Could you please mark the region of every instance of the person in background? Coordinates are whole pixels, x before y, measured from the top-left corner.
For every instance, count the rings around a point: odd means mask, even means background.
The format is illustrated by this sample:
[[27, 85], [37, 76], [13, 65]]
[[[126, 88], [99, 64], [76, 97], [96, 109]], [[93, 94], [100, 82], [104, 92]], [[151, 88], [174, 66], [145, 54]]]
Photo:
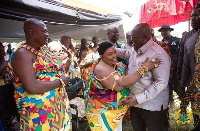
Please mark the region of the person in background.
[[88, 44], [86, 39], [84, 38], [82, 39], [81, 40], [81, 45], [78, 55], [79, 59], [79, 63], [83, 60], [88, 53], [89, 49], [88, 51]]
[[[183, 104], [185, 108], [189, 104], [185, 104], [185, 99], [188, 100], [188, 98], [192, 98], [194, 100], [199, 103], [199, 97], [197, 97], [197, 94], [195, 99], [195, 95], [191, 92], [194, 88], [192, 87], [198, 87], [196, 80], [198, 80], [197, 76], [198, 76], [199, 68], [198, 70], [199, 58], [199, 48], [198, 50], [199, 47], [194, 47], [198, 45], [199, 46], [200, 26], [200, 17], [199, 13], [200, 9], [200, 2], [198, 2], [198, 3], [195, 7], [192, 12], [191, 19], [191, 25], [193, 29], [192, 31], [186, 34], [185, 35], [183, 39], [180, 54], [181, 54], [179, 63], [179, 67], [181, 67], [182, 64], [181, 81], [180, 83], [182, 91], [181, 104], [182, 106]], [[197, 124], [193, 130], [194, 131], [199, 131], [200, 127], [200, 119], [199, 114], [195, 113], [194, 112], [193, 116], [197, 123]], [[200, 107], [197, 104], [195, 109], [195, 107], [193, 104], [192, 107], [195, 111], [197, 107]], [[185, 88], [188, 87], [187, 91], [185, 93]], [[196, 75], [194, 75], [194, 71], [195, 73]], [[195, 66], [196, 63], [196, 68]], [[185, 40], [185, 44], [184, 42]], [[182, 56], [183, 54], [183, 58]]]
[[[89, 48], [87, 48], [87, 51], [85, 56], [81, 61], [79, 65], [81, 69], [81, 75], [85, 83], [88, 79], [89, 79], [90, 75], [89, 73], [91, 68], [91, 66], [95, 60], [99, 58], [99, 55], [97, 51], [98, 47], [98, 39], [97, 37], [93, 37], [92, 41], [94, 45], [94, 47], [92, 47], [92, 45], [89, 45]], [[84, 40], [83, 42], [86, 40], [82, 39]], [[85, 45], [84, 43], [83, 45]], [[82, 47], [82, 44], [81, 45]]]
[[[99, 53], [97, 52], [99, 40], [98, 37], [94, 36], [92, 39], [92, 42], [89, 46], [89, 48], [95, 53]], [[91, 44], [92, 44], [92, 45], [91, 46]]]
[[[125, 59], [129, 59], [128, 74], [134, 73], [146, 58], [152, 59], [159, 58], [162, 62], [159, 67], [154, 69], [145, 76], [140, 79], [129, 87], [132, 94], [129, 96], [127, 96], [127, 100], [124, 100], [122, 103], [126, 105], [127, 104], [130, 106], [131, 122], [134, 131], [145, 131], [147, 127], [148, 131], [164, 131], [167, 127], [167, 112], [169, 93], [168, 84], [170, 69], [170, 64], [171, 64], [169, 56], [164, 49], [154, 42], [152, 38], [152, 34], [150, 26], [146, 23], [142, 23], [136, 25], [131, 32], [133, 44], [134, 43], [135, 54], [133, 50], [121, 49], [116, 48], [117, 54], [118, 52], [118, 56]], [[156, 67], [159, 65], [155, 65]]]
[[129, 95], [130, 91], [126, 86], [134, 84], [138, 79], [148, 74], [149, 70], [153, 69], [155, 64], [158, 64], [158, 61], [153, 62], [145, 60], [142, 65], [138, 67], [138, 71], [136, 71], [126, 76], [126, 69], [123, 64], [117, 61], [117, 53], [114, 46], [109, 42], [102, 42], [99, 46], [98, 51], [101, 58], [94, 62], [91, 69], [89, 81], [88, 79], [87, 83], [85, 96], [86, 106], [86, 116], [91, 130], [102, 131], [108, 130], [117, 131], [122, 131], [122, 121], [123, 117], [128, 109], [128, 105], [122, 105], [122, 101]]
[[7, 54], [8, 53], [10, 56], [12, 52], [11, 44], [8, 44]]
[[131, 37], [131, 31], [130, 31], [126, 33], [126, 44], [124, 48], [127, 49], [129, 49], [134, 46], [134, 44]]
[[[200, 28], [200, 23], [199, 25], [200, 19], [198, 14], [199, 10], [199, 7], [195, 7], [192, 12], [191, 17], [191, 22], [192, 30], [185, 34], [182, 38], [180, 44], [179, 59], [177, 67], [177, 76], [180, 83], [181, 94], [181, 98], [183, 98], [185, 90], [185, 87], [187, 87], [191, 80], [192, 76], [194, 72], [194, 67], [195, 63], [194, 58], [194, 46], [196, 43], [196, 39], [198, 38], [193, 36], [196, 34], [197, 36], [197, 33]], [[187, 43], [187, 47], [190, 47], [191, 50], [185, 49], [186, 41]], [[185, 57], [187, 56], [187, 57], [184, 61], [184, 57], [185, 53], [187, 53], [187, 55]], [[191, 39], [192, 39], [194, 40], [191, 41]], [[184, 63], [185, 60], [185, 65]], [[187, 42], [188, 40], [189, 42]], [[187, 52], [185, 52], [186, 50]], [[190, 41], [189, 40], [190, 38]]]
[[[18, 47], [11, 58], [9, 66], [14, 72], [14, 85], [15, 89], [14, 96], [18, 109], [20, 116], [20, 130], [44, 130], [42, 131], [51, 130], [64, 130], [66, 131], [71, 130], [71, 123], [70, 125], [71, 115], [68, 109], [70, 109], [68, 97], [65, 88], [69, 81], [69, 77], [64, 74], [68, 72], [67, 71], [61, 61], [49, 51], [48, 47], [46, 46], [48, 39], [49, 34], [46, 25], [41, 21], [37, 19], [32, 18], [25, 20], [23, 29], [25, 34], [26, 42]], [[71, 63], [68, 60], [66, 64]]]
[[173, 72], [171, 82], [169, 83], [170, 93], [170, 101], [173, 100], [173, 89], [176, 92], [179, 97], [180, 97], [180, 87], [179, 83], [177, 79], [177, 67], [179, 56], [180, 39], [180, 38], [175, 37], [170, 34], [174, 29], [167, 25], [162, 25], [160, 29], [157, 31], [161, 32], [162, 38], [163, 36], [162, 42], [167, 44], [169, 47], [171, 54], [171, 59], [173, 62]]
[[62, 36], [60, 41], [62, 45], [64, 45], [67, 49], [72, 51], [74, 54], [75, 55], [77, 55], [77, 51], [74, 47], [72, 43], [71, 38], [70, 36]]
[[[120, 33], [119, 32], [118, 28], [114, 26], [110, 26], [107, 30], [108, 42], [110, 42], [113, 46], [117, 48], [121, 48], [121, 46], [119, 42], [118, 41]], [[125, 60], [118, 57], [117, 59], [118, 61], [123, 63], [128, 66], [128, 61]]]
[[6, 56], [5, 53], [3, 44], [0, 41], [0, 118], [2, 122], [4, 130], [7, 131], [14, 131], [12, 130], [18, 131], [19, 129], [19, 114], [18, 114], [16, 105], [14, 99], [14, 87], [12, 82], [13, 78], [13, 74], [12, 73], [10, 69], [9, 71], [8, 64], [9, 56]]

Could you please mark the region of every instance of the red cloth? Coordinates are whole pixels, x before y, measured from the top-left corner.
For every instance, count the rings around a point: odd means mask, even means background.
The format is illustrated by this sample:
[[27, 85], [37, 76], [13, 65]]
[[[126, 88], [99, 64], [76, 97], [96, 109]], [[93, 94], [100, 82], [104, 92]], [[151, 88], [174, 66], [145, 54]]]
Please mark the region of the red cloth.
[[142, 5], [140, 13], [140, 23], [147, 23], [153, 28], [162, 26], [163, 24], [172, 25], [176, 24], [180, 22], [188, 21], [189, 19], [189, 15], [196, 4], [197, 4], [198, 0], [151, 0], [149, 1], [143, 5]]

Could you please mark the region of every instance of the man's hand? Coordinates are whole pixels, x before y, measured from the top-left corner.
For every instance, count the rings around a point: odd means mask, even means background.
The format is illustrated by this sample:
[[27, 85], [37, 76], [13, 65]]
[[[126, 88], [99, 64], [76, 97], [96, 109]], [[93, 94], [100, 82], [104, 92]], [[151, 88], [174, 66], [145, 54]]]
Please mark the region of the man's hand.
[[122, 103], [124, 105], [134, 106], [138, 104], [138, 103], [136, 99], [135, 95], [128, 95], [130, 96], [126, 96], [126, 100], [123, 100]]

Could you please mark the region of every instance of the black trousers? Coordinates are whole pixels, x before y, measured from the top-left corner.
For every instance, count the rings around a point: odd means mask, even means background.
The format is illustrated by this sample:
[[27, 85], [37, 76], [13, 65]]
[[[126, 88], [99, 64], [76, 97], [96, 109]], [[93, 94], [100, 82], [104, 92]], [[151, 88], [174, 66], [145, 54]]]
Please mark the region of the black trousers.
[[167, 109], [166, 109], [162, 111], [152, 111], [146, 110], [139, 108], [135, 107], [131, 107], [130, 110], [131, 123], [134, 130], [135, 131], [146, 131], [147, 128], [148, 130], [149, 131], [166, 131], [167, 129]]
[[4, 130], [7, 131], [13, 131], [12, 119], [14, 116], [18, 117], [19, 115], [18, 116], [18, 112], [14, 99], [14, 87], [12, 83], [6, 85], [0, 86], [0, 118], [4, 127]]
[[195, 122], [194, 124], [195, 128], [191, 131], [200, 131], [200, 119], [198, 115], [193, 114], [194, 120]]

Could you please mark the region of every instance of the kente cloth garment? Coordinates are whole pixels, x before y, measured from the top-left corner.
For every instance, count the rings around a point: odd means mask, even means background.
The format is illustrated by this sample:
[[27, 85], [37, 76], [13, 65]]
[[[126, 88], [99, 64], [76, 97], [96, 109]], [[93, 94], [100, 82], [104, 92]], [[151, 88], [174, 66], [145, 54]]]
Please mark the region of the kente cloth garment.
[[[99, 63], [99, 59], [97, 61], [93, 63], [90, 73], [90, 77], [87, 83], [85, 94], [86, 106], [86, 117], [88, 121], [91, 130], [96, 131], [112, 131], [116, 129], [122, 120], [124, 116], [128, 109], [128, 106], [125, 106], [121, 105], [121, 101], [125, 99], [126, 96], [130, 94], [130, 90], [126, 88], [123, 90], [118, 92], [113, 90], [113, 91], [109, 89], [106, 89], [103, 87], [101, 85], [97, 80], [94, 75], [94, 70], [95, 66]], [[125, 75], [125, 67], [120, 63], [118, 63], [115, 68], [120, 75], [123, 76]]]
[[[14, 85], [15, 89], [14, 96], [18, 109], [18, 111], [20, 115], [20, 129], [24, 131], [66, 131], [71, 130], [71, 125], [70, 121], [71, 119], [71, 115], [69, 111], [70, 107], [69, 106], [69, 102], [67, 94], [65, 88], [61, 88], [59, 87], [57, 88], [44, 93], [38, 94], [28, 94], [25, 90], [19, 78], [14, 74]], [[50, 53], [48, 48], [46, 46], [42, 46], [37, 54], [37, 56], [36, 60], [33, 64], [33, 67], [35, 72], [37, 81], [53, 81], [58, 79], [62, 74], [64, 70], [64, 68], [60, 60], [51, 53]], [[12, 64], [10, 61], [9, 65], [12, 69]], [[12, 56], [13, 58], [13, 53]]]

